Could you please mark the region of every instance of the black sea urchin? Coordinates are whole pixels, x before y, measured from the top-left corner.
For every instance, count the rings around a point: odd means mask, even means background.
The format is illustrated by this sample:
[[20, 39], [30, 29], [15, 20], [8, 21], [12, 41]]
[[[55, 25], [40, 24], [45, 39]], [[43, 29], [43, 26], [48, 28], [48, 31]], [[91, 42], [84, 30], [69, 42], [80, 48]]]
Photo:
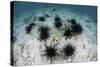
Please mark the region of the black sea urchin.
[[79, 24], [75, 24], [77, 25], [72, 25], [72, 33], [75, 34], [81, 34], [83, 30], [82, 26]]
[[52, 9], [53, 12], [57, 11], [55, 10], [57, 9]]
[[49, 14], [45, 14], [45, 17], [50, 17], [50, 15]]
[[64, 35], [67, 39], [68, 38], [72, 37], [72, 30], [69, 29], [65, 30], [63, 37]]
[[76, 25], [77, 23], [75, 19], [71, 19], [70, 21], [72, 25]]
[[29, 24], [25, 29], [27, 34], [28, 32], [28, 35], [31, 31], [33, 26], [36, 26], [34, 25], [36, 24], [33, 23]]
[[74, 34], [78, 34], [82, 33], [83, 29], [81, 25], [77, 23], [78, 22], [74, 19], [70, 19], [72, 20], [70, 21], [72, 25], [71, 27], [72, 29], [72, 33]]
[[74, 48], [71, 44], [67, 44], [69, 45], [64, 46], [63, 51], [65, 59], [67, 57], [73, 56], [75, 52], [75, 46]]
[[49, 34], [49, 28], [45, 26], [41, 26], [39, 29], [40, 33], [40, 40], [45, 40], [45, 42], [47, 38], [48, 40]]
[[58, 30], [62, 25], [62, 23], [60, 17], [56, 16], [54, 20], [55, 26]]
[[40, 21], [45, 21], [45, 17], [42, 16], [37, 19]]
[[46, 56], [48, 61], [49, 59], [51, 64], [55, 59], [56, 61], [56, 57], [60, 55], [57, 53], [58, 48], [57, 50], [55, 46], [50, 46], [52, 45], [49, 46], [45, 45], [46, 49], [43, 51], [45, 52], [43, 56]]

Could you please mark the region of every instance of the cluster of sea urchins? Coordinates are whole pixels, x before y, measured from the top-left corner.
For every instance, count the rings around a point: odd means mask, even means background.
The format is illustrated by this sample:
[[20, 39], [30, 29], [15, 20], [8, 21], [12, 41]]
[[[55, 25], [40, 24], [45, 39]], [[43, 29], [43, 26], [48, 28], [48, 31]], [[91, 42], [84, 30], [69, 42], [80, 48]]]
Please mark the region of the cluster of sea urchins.
[[71, 37], [75, 35], [81, 34], [83, 30], [82, 26], [78, 23], [77, 23], [75, 19], [71, 19], [69, 22], [71, 23], [71, 27], [66, 29], [65, 30], [63, 37], [64, 35], [66, 38], [66, 39]]
[[[83, 29], [80, 24], [77, 23], [75, 19], [71, 19], [69, 22], [71, 23], [71, 27], [66, 29], [65, 30], [63, 36], [67, 37], [66, 38], [66, 39], [72, 37], [73, 35], [77, 35], [82, 33]], [[60, 50], [58, 49], [54, 46], [49, 45], [51, 46], [49, 46], [45, 45], [46, 49], [42, 52], [44, 52], [44, 55], [42, 56], [46, 56], [48, 61], [49, 59], [51, 64], [56, 58], [56, 57], [61, 56], [63, 55], [61, 55], [56, 51]], [[61, 51], [63, 54], [64, 59], [72, 56], [75, 54], [75, 47], [74, 47], [70, 44], [68, 44], [64, 46]], [[39, 33], [40, 41], [44, 40], [45, 42], [50, 36], [49, 30], [50, 32], [50, 30], [48, 26], [40, 26], [39, 29]], [[54, 20], [54, 24], [55, 28], [60, 29], [62, 26], [62, 22], [60, 17], [58, 16], [56, 16]], [[36, 24], [33, 23], [29, 24], [26, 28], [26, 33], [30, 33], [32, 28], [32, 27]], [[39, 17], [38, 20], [41, 21], [45, 21], [45, 17], [41, 16], [43, 17]], [[46, 15], [47, 17], [49, 16], [47, 15]]]
[[[71, 19], [70, 21], [71, 25], [71, 28], [66, 29], [63, 36], [65, 36], [67, 38], [72, 37], [72, 36], [77, 34], [81, 34], [83, 30], [80, 24], [77, 23], [75, 19]], [[56, 52], [60, 50], [55, 48], [56, 47], [50, 46], [46, 46], [46, 48], [44, 52], [45, 52], [44, 56], [46, 56], [48, 60], [53, 61], [54, 61], [57, 56], [61, 56], [63, 55], [59, 54], [61, 52], [57, 53], [59, 52]], [[64, 59], [67, 58], [74, 56], [75, 52], [75, 48], [72, 44], [68, 44], [64, 46], [61, 51], [63, 54]], [[62, 23], [60, 21], [62, 20], [58, 17], [56, 17], [55, 20], [55, 26], [58, 30], [62, 25]]]

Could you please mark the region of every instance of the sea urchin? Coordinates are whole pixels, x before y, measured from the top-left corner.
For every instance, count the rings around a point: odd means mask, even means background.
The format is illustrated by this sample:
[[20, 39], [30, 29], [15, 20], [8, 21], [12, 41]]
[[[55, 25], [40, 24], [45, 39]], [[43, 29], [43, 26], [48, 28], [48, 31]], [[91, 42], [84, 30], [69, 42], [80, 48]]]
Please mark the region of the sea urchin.
[[71, 19], [71, 21], [70, 21], [72, 25], [71, 27], [72, 29], [72, 33], [74, 34], [78, 34], [82, 33], [83, 30], [82, 26], [78, 23], [77, 22], [75, 19]]
[[60, 55], [57, 53], [57, 51], [58, 49], [54, 46], [49, 45], [51, 46], [49, 46], [45, 45], [46, 49], [43, 51], [45, 52], [43, 56], [46, 56], [48, 61], [49, 59], [51, 64], [54, 60], [56, 60], [56, 57]]
[[31, 31], [33, 26], [36, 26], [34, 25], [36, 24], [33, 23], [29, 24], [25, 29], [27, 34], [28, 32], [28, 35]]
[[72, 27], [72, 33], [75, 34], [81, 34], [83, 30], [82, 26], [79, 24], [74, 24], [76, 25], [72, 25], [71, 29]]
[[60, 17], [56, 16], [54, 20], [55, 26], [58, 30], [62, 25], [62, 23]]
[[45, 26], [41, 26], [39, 29], [40, 33], [40, 40], [45, 40], [45, 42], [47, 38], [48, 40], [49, 34], [49, 28]]
[[67, 57], [73, 56], [75, 52], [75, 46], [74, 48], [71, 44], [67, 44], [69, 45], [64, 46], [63, 51], [65, 59]]
[[37, 19], [40, 21], [45, 21], [45, 17], [42, 16]]
[[65, 39], [72, 37], [72, 30], [69, 29], [65, 30], [63, 37], [64, 36], [67, 38]]

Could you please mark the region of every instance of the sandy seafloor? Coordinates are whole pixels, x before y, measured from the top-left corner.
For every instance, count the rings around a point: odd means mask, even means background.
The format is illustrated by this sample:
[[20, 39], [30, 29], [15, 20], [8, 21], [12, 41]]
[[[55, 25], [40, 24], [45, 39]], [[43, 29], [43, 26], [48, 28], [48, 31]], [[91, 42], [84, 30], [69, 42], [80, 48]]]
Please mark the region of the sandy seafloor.
[[[89, 13], [83, 12], [85, 11], [89, 12], [88, 9], [91, 8], [90, 12], [93, 9], [91, 7], [87, 6], [89, 7], [86, 10], [84, 6], [80, 6], [78, 9], [76, 5], [76, 10], [75, 10], [74, 6], [61, 5], [53, 4], [54, 5], [48, 4], [43, 4], [33, 3], [21, 2], [15, 2], [14, 11], [14, 20], [13, 24], [14, 24], [13, 28], [14, 30], [13, 34], [15, 38], [15, 42], [11, 45], [13, 45], [14, 65], [17, 66], [21, 66], [25, 65], [27, 66], [37, 64], [50, 64], [50, 60], [46, 60], [48, 59], [44, 56], [41, 56], [42, 52], [45, 48], [44, 43], [45, 45], [45, 41], [40, 41], [39, 38], [39, 34], [38, 30], [40, 26], [45, 25], [43, 26], [47, 26], [51, 28], [50, 33], [50, 37], [46, 40], [47, 45], [54, 45], [56, 44], [58, 49], [62, 49], [63, 48], [65, 44], [70, 43], [76, 48], [75, 53], [74, 55], [66, 59], [64, 59], [61, 57], [57, 58], [57, 60], [54, 60], [54, 62], [52, 64], [64, 63], [83, 62], [97, 61], [97, 21], [96, 16], [92, 15], [89, 14]], [[73, 18], [76, 19], [77, 23], [80, 23], [81, 27], [82, 25], [83, 30], [81, 34], [73, 37], [66, 40], [65, 41], [65, 37], [62, 36], [64, 32], [64, 25], [63, 26], [61, 30], [57, 30], [54, 26], [54, 17], [57, 15], [62, 19], [63, 23], [64, 24], [68, 26], [69, 22], [65, 21]], [[27, 35], [25, 29], [27, 25], [28, 25], [33, 22], [37, 25], [33, 27], [30, 33], [28, 34]], [[43, 21], [34, 20], [35, 17], [44, 16], [46, 14], [50, 15], [50, 17], [48, 17], [47, 16], [46, 21], [42, 22]], [[58, 41], [53, 41], [53, 39], [54, 38]], [[55, 11], [51, 11], [54, 9], [55, 9]], [[29, 3], [30, 5], [30, 7], [29, 8]], [[84, 8], [83, 10], [81, 9]]]

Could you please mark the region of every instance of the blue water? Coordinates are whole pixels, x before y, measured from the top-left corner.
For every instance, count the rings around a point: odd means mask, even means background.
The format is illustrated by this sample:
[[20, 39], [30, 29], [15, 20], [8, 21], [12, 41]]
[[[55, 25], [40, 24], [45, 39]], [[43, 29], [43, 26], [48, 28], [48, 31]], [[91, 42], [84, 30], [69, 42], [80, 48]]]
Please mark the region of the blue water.
[[49, 7], [53, 7], [64, 8], [71, 9], [75, 12], [78, 12], [83, 14], [84, 13], [89, 16], [90, 16], [96, 20], [97, 16], [97, 6], [81, 5], [77, 5], [65, 4], [56, 4], [44, 3], [30, 2], [18, 1], [14, 1], [14, 14], [15, 16], [19, 16], [23, 14], [25, 12], [31, 11], [31, 10], [39, 8]]

